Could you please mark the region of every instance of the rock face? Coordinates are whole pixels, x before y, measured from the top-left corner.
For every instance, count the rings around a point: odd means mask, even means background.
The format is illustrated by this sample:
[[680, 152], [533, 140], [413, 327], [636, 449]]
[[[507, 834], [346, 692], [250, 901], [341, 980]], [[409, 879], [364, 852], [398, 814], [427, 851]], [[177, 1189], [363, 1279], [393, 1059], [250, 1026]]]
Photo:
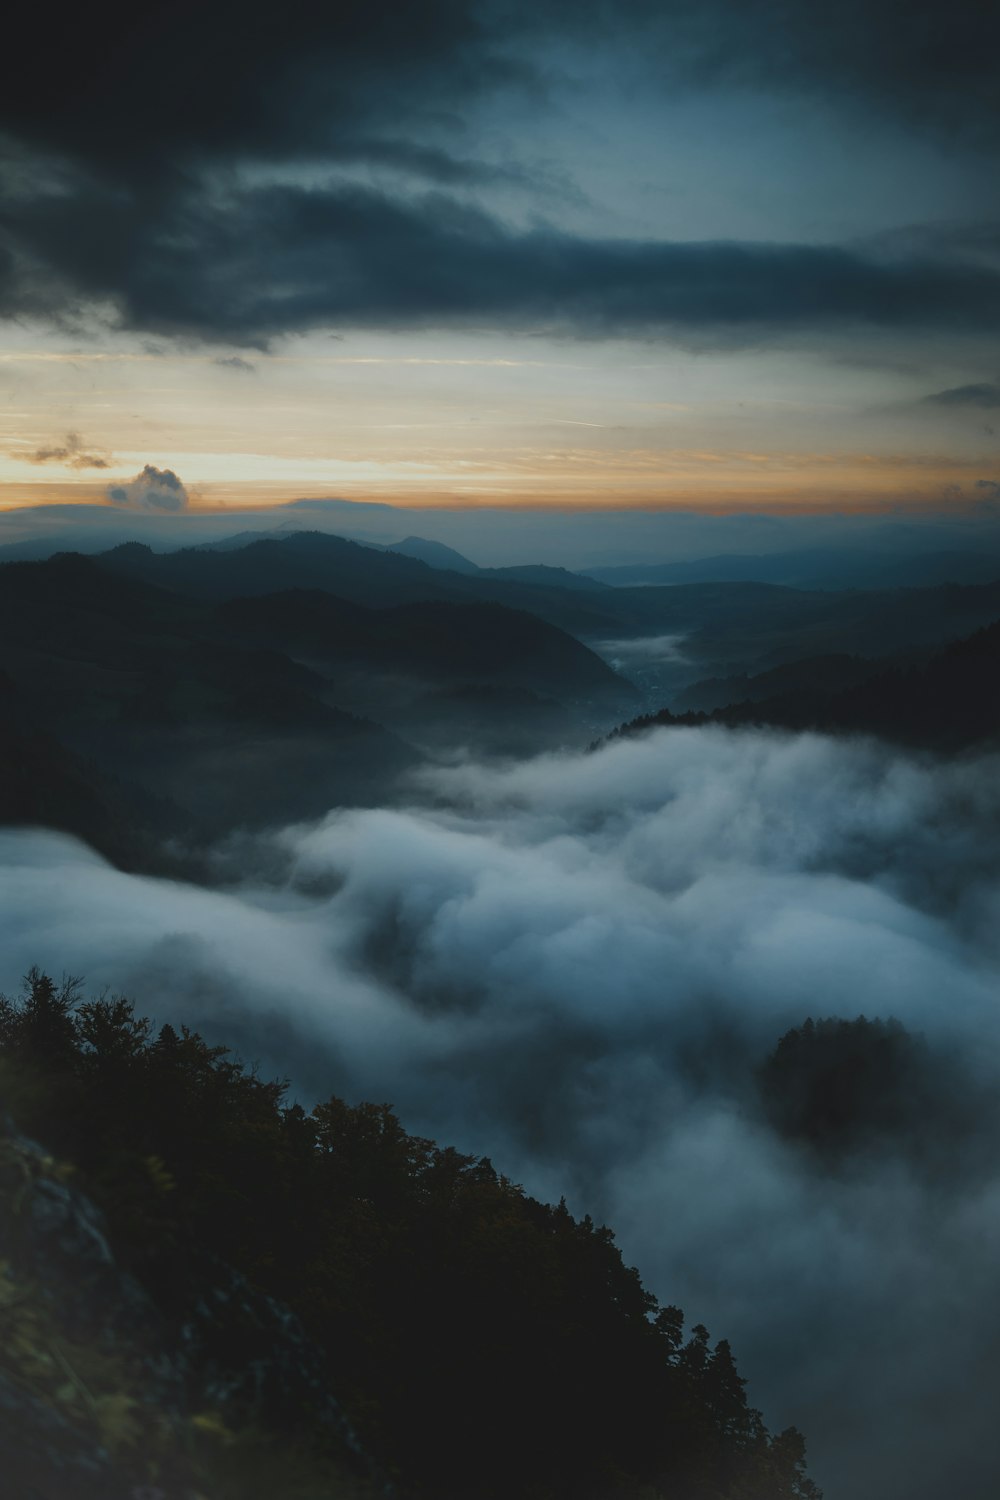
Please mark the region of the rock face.
[[52, 1406], [0, 1375], [0, 1440], [5, 1485], [9, 1494], [24, 1500], [132, 1500], [127, 1487], [115, 1473], [107, 1451], [72, 1426]]
[[59, 1167], [37, 1144], [7, 1126], [0, 1140], [0, 1303], [4, 1337], [0, 1366], [0, 1420], [5, 1478], [13, 1493], [43, 1500], [112, 1500], [129, 1495], [127, 1481], [117, 1470], [101, 1424], [102, 1388], [93, 1391], [81, 1371], [80, 1349], [129, 1351], [125, 1364], [133, 1376], [134, 1350], [123, 1329], [140, 1326], [149, 1310], [139, 1288], [116, 1267], [99, 1212], [87, 1198], [70, 1187]]
[[6, 1123], [0, 1124], [0, 1440], [4, 1495], [19, 1500], [205, 1500], [266, 1492], [232, 1488], [232, 1460], [248, 1432], [264, 1466], [280, 1471], [283, 1449], [304, 1446], [323, 1450], [321, 1487], [296, 1485], [294, 1494], [326, 1500], [392, 1495], [392, 1488], [371, 1463], [328, 1385], [325, 1356], [305, 1335], [291, 1310], [259, 1292], [234, 1270], [205, 1256], [168, 1309], [158, 1307], [132, 1274], [118, 1264], [103, 1215], [45, 1149]]

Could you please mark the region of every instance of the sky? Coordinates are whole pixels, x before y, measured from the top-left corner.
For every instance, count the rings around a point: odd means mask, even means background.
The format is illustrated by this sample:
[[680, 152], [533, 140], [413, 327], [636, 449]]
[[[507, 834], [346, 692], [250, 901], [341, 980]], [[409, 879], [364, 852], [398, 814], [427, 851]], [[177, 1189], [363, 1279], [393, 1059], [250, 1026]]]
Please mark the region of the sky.
[[[406, 506], [660, 508], [729, 512], [970, 510], [1000, 477], [1000, 218], [995, 171], [1000, 113], [993, 69], [1000, 25], [993, 6], [854, 0], [823, 12], [798, 0], [708, 0], [708, 4], [455, 0], [351, 9], [292, 0], [276, 15], [257, 1], [134, 5], [102, 0], [56, 17], [43, 7], [21, 7], [0, 63], [0, 507], [82, 500], [139, 509], [240, 507], [329, 494]], [[183, 489], [142, 479], [147, 468], [177, 476]]]

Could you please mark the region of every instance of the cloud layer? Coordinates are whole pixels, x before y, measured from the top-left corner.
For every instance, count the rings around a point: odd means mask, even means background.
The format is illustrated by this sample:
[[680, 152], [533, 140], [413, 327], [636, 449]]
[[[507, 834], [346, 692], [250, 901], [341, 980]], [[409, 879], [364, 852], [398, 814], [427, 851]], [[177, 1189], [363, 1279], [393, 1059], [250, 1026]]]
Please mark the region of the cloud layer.
[[998, 111], [992, 64], [999, 38], [996, 12], [971, 0], [957, 0], [945, 13], [931, 0], [854, 0], [820, 12], [799, 0], [709, 0], [698, 8], [671, 3], [546, 0], [530, 7], [497, 5], [490, 0], [428, 0], [418, 8], [396, 3], [375, 12], [289, 0], [280, 31], [263, 0], [218, 0], [208, 9], [180, 6], [140, 16], [122, 0], [100, 0], [83, 16], [69, 7], [61, 17], [60, 44], [54, 46], [50, 15], [25, 8], [13, 19], [1, 77], [7, 128], [35, 142], [71, 146], [84, 160], [155, 168], [195, 150], [213, 155], [240, 150], [335, 151], [368, 159], [389, 152], [412, 154], [412, 127], [451, 109], [451, 125], [471, 103], [513, 88], [543, 90], [561, 70], [557, 58], [573, 47], [605, 55], [630, 50], [674, 90], [719, 81], [741, 87], [815, 94], [925, 129], [995, 131]]
[[[368, 12], [292, 1], [279, 35], [262, 3], [162, 8], [143, 18], [117, 0], [103, 0], [82, 18], [67, 10], [53, 47], [49, 15], [23, 7], [0, 64], [0, 174], [6, 207], [0, 214], [0, 314], [72, 321], [89, 310], [141, 331], [252, 343], [310, 327], [448, 324], [570, 328], [590, 334], [826, 326], [830, 322], [984, 331], [995, 329], [1000, 305], [995, 261], [943, 256], [882, 259], [847, 244], [695, 242], [681, 212], [671, 236], [615, 239], [565, 231], [557, 198], [584, 198], [573, 179], [589, 141], [569, 141], [553, 159], [535, 160], [566, 99], [581, 89], [643, 99], [630, 128], [639, 158], [659, 127], [656, 96], [806, 100], [853, 124], [858, 114], [940, 136], [974, 155], [995, 139], [1000, 122], [992, 63], [999, 41], [994, 11], [966, 0], [950, 7], [860, 1], [820, 13], [800, 0], [714, 0], [703, 6], [586, 3], [509, 7], [482, 0], [437, 0]], [[501, 191], [523, 189], [530, 209], [512, 222]], [[977, 240], [996, 225], [964, 225]], [[597, 118], [595, 139], [611, 127]]]
[[943, 766], [895, 755], [873, 744], [711, 731], [665, 731], [579, 757], [546, 758], [502, 771], [470, 764], [426, 777], [409, 806], [344, 812], [238, 850], [259, 876], [223, 893], [123, 876], [54, 835], [6, 833], [0, 891], [5, 985], [34, 961], [129, 990], [159, 1019], [191, 1020], [293, 1078], [306, 1096], [330, 1091], [394, 1102], [409, 1127], [490, 1155], [533, 1190], [609, 1219], [652, 1288], [732, 1340], [753, 1395], [773, 1425], [801, 1424], [830, 1500], [936, 1499], [955, 1483], [974, 1500], [991, 1494], [992, 1350], [1000, 1315], [994, 1268], [1000, 1244], [1000, 1198], [988, 1164], [998, 1144], [994, 1117], [946, 1180], [923, 1177], [906, 1155], [881, 1146], [829, 1174], [773, 1134], [757, 1106], [752, 1071], [782, 1033], [809, 1015], [898, 1016], [972, 1089], [996, 1087], [1000, 890], [994, 857], [1000, 822], [996, 758]]
[[11, 220], [20, 252], [0, 274], [0, 311], [70, 312], [82, 295], [110, 308], [124, 327], [259, 345], [278, 335], [325, 326], [363, 327], [482, 326], [612, 335], [713, 333], [735, 344], [808, 328], [918, 329], [977, 334], [1000, 326], [1000, 270], [918, 251], [891, 256], [835, 246], [588, 239], [546, 227], [515, 231], [496, 216], [441, 191], [398, 199], [372, 187], [272, 185], [219, 194], [185, 185], [165, 187], [154, 204], [122, 192], [71, 191], [22, 197]]

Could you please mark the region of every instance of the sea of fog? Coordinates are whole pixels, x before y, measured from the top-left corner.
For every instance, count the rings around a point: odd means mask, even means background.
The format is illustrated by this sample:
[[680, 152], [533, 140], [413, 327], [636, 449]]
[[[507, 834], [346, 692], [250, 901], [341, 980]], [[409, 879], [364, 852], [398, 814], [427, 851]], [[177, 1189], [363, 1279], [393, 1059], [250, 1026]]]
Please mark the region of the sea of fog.
[[220, 870], [241, 859], [247, 875], [221, 891], [121, 874], [70, 838], [27, 830], [0, 835], [0, 985], [12, 991], [29, 965], [86, 976], [88, 989], [125, 991], [157, 1022], [184, 1020], [292, 1080], [304, 1101], [330, 1093], [393, 1103], [409, 1129], [491, 1158], [532, 1192], [608, 1221], [649, 1287], [731, 1342], [752, 1399], [773, 1428], [795, 1423], [807, 1433], [812, 1471], [831, 1500], [934, 1500], [991, 1495], [1000, 1319], [1000, 1183], [994, 1119], [984, 1120], [982, 1146], [944, 1178], [924, 1175], [905, 1155], [880, 1146], [827, 1169], [774, 1134], [755, 1103], [754, 1069], [786, 1029], [811, 1016], [893, 1016], [923, 1034], [964, 1088], [1000, 1087], [1000, 756], [940, 764], [865, 742], [708, 728], [659, 731], [587, 754], [551, 756], [500, 769], [469, 763], [423, 774], [407, 806], [333, 812], [323, 821], [237, 842], [220, 854]]

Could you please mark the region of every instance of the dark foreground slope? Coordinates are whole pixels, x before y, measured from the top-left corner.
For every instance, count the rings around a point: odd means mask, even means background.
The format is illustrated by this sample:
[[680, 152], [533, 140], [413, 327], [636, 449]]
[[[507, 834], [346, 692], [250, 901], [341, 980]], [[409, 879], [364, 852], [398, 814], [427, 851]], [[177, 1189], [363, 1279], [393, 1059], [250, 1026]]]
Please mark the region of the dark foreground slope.
[[729, 726], [763, 725], [794, 730], [873, 734], [901, 744], [943, 752], [1000, 740], [1000, 624], [999, 620], [917, 664], [861, 674], [863, 678], [837, 690], [829, 690], [836, 673], [817, 673], [816, 686], [809, 686], [809, 663], [801, 664], [797, 687], [760, 697], [760, 679], [753, 679], [747, 699], [705, 713], [674, 714], [666, 710], [631, 721], [615, 733], [627, 734], [658, 725], [717, 723]]
[[[815, 1500], [798, 1433], [771, 1437], [747, 1400], [726, 1342], [711, 1346], [702, 1327], [685, 1340], [681, 1312], [659, 1305], [622, 1261], [608, 1230], [532, 1199], [490, 1165], [407, 1134], [388, 1107], [330, 1099], [307, 1114], [271, 1083], [188, 1031], [154, 1028], [121, 999], [80, 1003], [76, 987], [33, 972], [19, 1002], [0, 1001], [0, 1087], [10, 1124], [0, 1145], [1, 1254], [0, 1300], [18, 1307], [17, 1338], [0, 1345], [0, 1436], [27, 1467], [104, 1452], [103, 1488], [35, 1489], [49, 1500], [123, 1500], [130, 1486], [161, 1482], [171, 1495], [193, 1487], [212, 1500], [340, 1500], [378, 1493], [437, 1500]], [[62, 1283], [77, 1282], [72, 1306]]]

